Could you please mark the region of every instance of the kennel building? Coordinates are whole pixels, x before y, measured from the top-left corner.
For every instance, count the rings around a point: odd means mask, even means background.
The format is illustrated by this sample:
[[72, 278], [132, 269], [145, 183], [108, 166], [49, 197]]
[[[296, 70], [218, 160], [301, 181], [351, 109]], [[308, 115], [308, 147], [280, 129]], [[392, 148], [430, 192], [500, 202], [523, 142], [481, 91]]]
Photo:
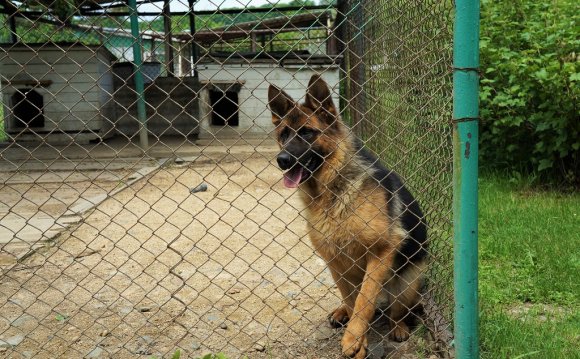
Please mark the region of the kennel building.
[[0, 54], [0, 72], [5, 80], [1, 84], [5, 117], [3, 122], [8, 135], [21, 141], [30, 141], [66, 144], [72, 142], [83, 143], [107, 138], [113, 135], [115, 116], [115, 106], [113, 100], [114, 87], [111, 66], [114, 56], [104, 47], [86, 45], [79, 43], [44, 43], [40, 44], [13, 44], [2, 46]]
[[[199, 144], [206, 144], [216, 140], [256, 139], [264, 139], [272, 133], [273, 127], [269, 112], [264, 110], [269, 83], [276, 83], [284, 87], [288, 94], [299, 100], [304, 96], [304, 91], [311, 76], [316, 73], [321, 75], [333, 90], [333, 99], [337, 105], [339, 100], [340, 65], [342, 56], [337, 54], [334, 48], [334, 37], [327, 37], [333, 18], [331, 12], [318, 10], [290, 16], [275, 16], [253, 21], [247, 21], [208, 30], [197, 31], [193, 37], [189, 34], [178, 34], [176, 38], [189, 41], [193, 39], [207, 52], [197, 63], [196, 69], [201, 87], [200, 98], [200, 115]], [[312, 32], [322, 31], [326, 37], [317, 40], [305, 41], [287, 49], [275, 48], [273, 41], [267, 42], [268, 37], [297, 31], [299, 29], [308, 29]], [[243, 41], [250, 39], [249, 46], [236, 47], [236, 41]]]
[[320, 74], [333, 90], [333, 101], [339, 104], [339, 58], [322, 55], [283, 53], [284, 58], [271, 54], [257, 58], [256, 54], [236, 57], [229, 56], [221, 58], [214, 56], [211, 61], [201, 61], [198, 67], [199, 77], [203, 90], [200, 95], [200, 125], [199, 144], [210, 143], [218, 139], [262, 139], [268, 137], [274, 129], [270, 113], [265, 111], [265, 102], [269, 83], [277, 83], [284, 87], [286, 92], [295, 99], [301, 99], [304, 95], [304, 90], [313, 74]]

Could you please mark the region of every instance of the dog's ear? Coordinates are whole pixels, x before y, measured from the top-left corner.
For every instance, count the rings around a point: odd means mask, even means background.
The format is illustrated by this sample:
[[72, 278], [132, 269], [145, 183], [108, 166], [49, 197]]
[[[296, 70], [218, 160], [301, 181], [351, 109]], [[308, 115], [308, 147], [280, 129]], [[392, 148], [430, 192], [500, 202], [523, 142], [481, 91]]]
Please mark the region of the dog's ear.
[[308, 85], [308, 89], [306, 95], [305, 105], [315, 111], [321, 108], [327, 111], [331, 114], [336, 115], [336, 110], [332, 99], [330, 90], [326, 82], [318, 75], [313, 75], [310, 80]]
[[295, 106], [295, 102], [288, 94], [277, 87], [270, 84], [268, 92], [268, 103], [273, 115], [273, 122], [278, 122], [290, 112]]

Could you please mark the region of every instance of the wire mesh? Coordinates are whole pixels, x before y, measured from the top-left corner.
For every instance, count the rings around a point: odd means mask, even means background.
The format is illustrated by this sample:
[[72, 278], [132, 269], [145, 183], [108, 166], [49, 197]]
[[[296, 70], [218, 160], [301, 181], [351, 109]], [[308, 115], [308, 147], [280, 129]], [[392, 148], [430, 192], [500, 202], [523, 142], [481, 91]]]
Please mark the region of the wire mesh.
[[[320, 74], [330, 88], [334, 105], [354, 134], [388, 166], [401, 176], [422, 207], [428, 227], [428, 262], [420, 304], [409, 313], [410, 338], [402, 343], [393, 340], [393, 324], [378, 310], [366, 334], [369, 357], [417, 358], [449, 356], [452, 305], [451, 182], [451, 1], [350, 1], [327, 2], [295, 1], [254, 6], [239, 1], [143, 2], [138, 7], [139, 39], [130, 36], [131, 15], [124, 2], [74, 1], [2, 2], [0, 69], [2, 104], [0, 129], [0, 358], [87, 358], [171, 357], [177, 353], [194, 358], [221, 351], [228, 357], [340, 358], [345, 347], [341, 341], [348, 328], [331, 329], [327, 315], [344, 301], [327, 265], [311, 244], [313, 221], [301, 189], [284, 188], [277, 160], [280, 151], [267, 93], [272, 83], [297, 100], [305, 100], [312, 76]], [[137, 69], [134, 64], [133, 44], [140, 45], [145, 64]], [[140, 95], [135, 86], [135, 71], [142, 71], [146, 90]], [[138, 120], [138, 98], [146, 100], [145, 127]], [[150, 142], [144, 149], [138, 133], [145, 128]], [[347, 140], [333, 139], [336, 147]], [[388, 217], [381, 208], [376, 215]]]

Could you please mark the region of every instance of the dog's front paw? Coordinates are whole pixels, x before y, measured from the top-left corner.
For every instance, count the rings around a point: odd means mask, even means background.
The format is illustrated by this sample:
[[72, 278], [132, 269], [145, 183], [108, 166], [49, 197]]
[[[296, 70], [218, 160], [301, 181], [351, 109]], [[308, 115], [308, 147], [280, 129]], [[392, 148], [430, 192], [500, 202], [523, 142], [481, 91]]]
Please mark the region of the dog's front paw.
[[346, 307], [347, 306], [343, 304], [330, 313], [329, 317], [329, 321], [331, 325], [335, 328], [338, 328], [343, 326], [347, 324], [349, 320], [349, 316], [348, 311]]
[[363, 359], [366, 357], [367, 341], [366, 335], [362, 334], [358, 336], [352, 332], [347, 329], [342, 339], [342, 350], [343, 354], [349, 357], [357, 359]]

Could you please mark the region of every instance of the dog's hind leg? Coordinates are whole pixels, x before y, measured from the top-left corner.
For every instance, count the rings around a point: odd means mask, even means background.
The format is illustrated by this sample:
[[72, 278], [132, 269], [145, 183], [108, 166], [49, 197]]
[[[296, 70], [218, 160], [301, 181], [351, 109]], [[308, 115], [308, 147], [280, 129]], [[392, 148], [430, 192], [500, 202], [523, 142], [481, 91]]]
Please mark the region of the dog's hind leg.
[[410, 331], [405, 321], [411, 311], [419, 304], [421, 297], [421, 291], [422, 277], [426, 264], [424, 260], [420, 262], [409, 264], [401, 273], [393, 276], [386, 285], [389, 296], [389, 301], [390, 305], [388, 309], [388, 315], [391, 328], [390, 336], [394, 340], [400, 342], [409, 339]]

